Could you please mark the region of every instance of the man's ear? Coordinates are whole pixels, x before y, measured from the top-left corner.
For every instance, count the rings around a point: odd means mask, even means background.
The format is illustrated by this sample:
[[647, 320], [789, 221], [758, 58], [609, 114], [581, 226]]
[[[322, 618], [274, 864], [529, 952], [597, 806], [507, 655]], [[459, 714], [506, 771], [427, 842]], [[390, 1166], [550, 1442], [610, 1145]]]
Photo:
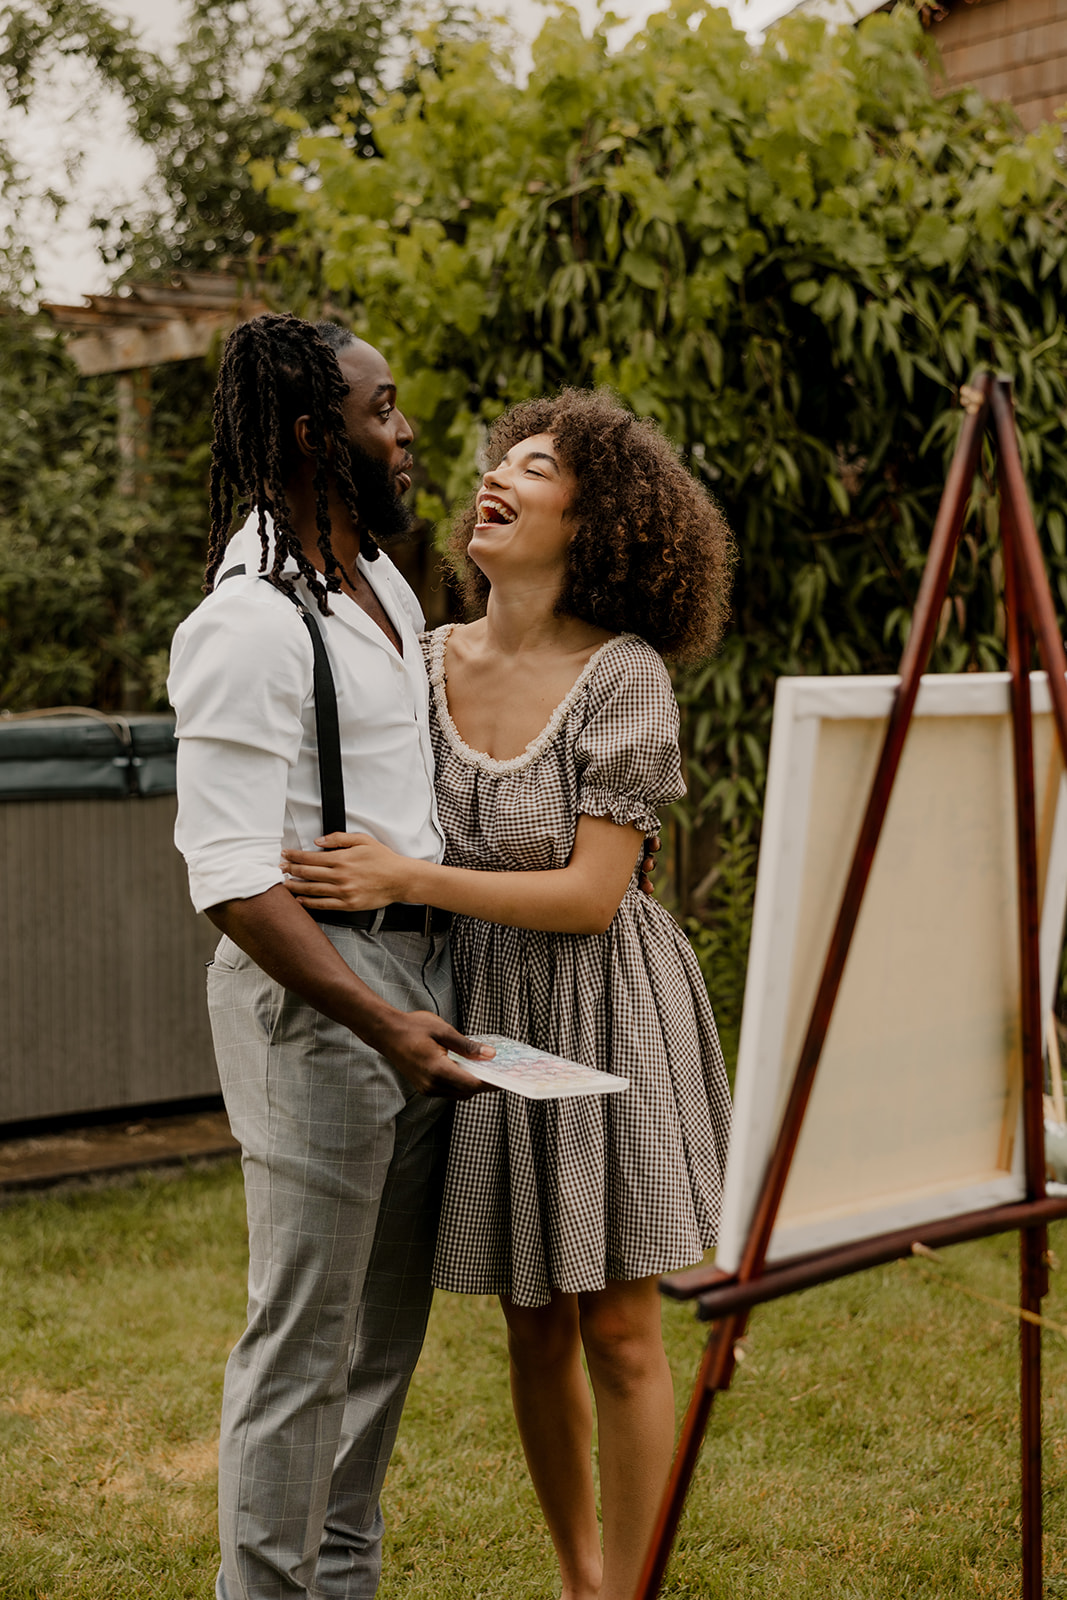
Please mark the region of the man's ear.
[[295, 440], [299, 452], [304, 456], [311, 459], [315, 458], [316, 452], [312, 440], [310, 426], [310, 418], [307, 414], [297, 418], [293, 426]]
[[[312, 440], [310, 428], [310, 418], [307, 414], [296, 419], [294, 426], [294, 437], [300, 454], [311, 460], [315, 460], [317, 452]], [[327, 438], [326, 445], [326, 460], [331, 462], [333, 454], [333, 446], [331, 438]]]

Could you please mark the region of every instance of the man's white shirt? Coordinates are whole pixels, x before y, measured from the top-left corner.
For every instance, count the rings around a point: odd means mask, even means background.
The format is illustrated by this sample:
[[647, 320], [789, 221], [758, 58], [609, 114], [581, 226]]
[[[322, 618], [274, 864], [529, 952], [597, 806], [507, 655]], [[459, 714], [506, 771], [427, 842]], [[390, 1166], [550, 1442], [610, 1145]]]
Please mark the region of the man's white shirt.
[[[257, 575], [262, 554], [257, 521], [252, 516], [230, 542], [218, 576], [243, 562], [246, 572], [223, 581], [176, 630], [167, 689], [177, 717], [178, 759], [176, 844], [186, 859], [193, 902], [198, 911], [233, 898], [250, 898], [282, 883], [281, 848], [314, 849], [322, 828], [313, 685], [313, 649], [306, 625], [289, 599]], [[336, 687], [348, 831], [368, 833], [402, 855], [439, 863], [445, 850], [433, 793], [433, 758], [429, 727], [429, 689], [418, 633], [425, 624], [415, 595], [384, 553], [375, 561], [358, 563], [403, 642], [403, 658], [374, 621], [346, 594], [330, 596], [330, 617], [319, 613], [293, 563], [286, 567], [323, 633]]]

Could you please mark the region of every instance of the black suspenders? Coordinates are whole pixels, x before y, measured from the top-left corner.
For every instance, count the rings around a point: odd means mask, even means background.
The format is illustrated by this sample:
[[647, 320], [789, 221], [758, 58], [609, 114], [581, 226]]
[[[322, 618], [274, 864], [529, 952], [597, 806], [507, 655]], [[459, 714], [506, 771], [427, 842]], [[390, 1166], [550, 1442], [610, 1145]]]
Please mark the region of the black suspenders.
[[[335, 684], [322, 630], [314, 614], [294, 592], [280, 589], [292, 602], [308, 630], [313, 648], [313, 679], [323, 835], [347, 831], [347, 818]], [[369, 931], [414, 932], [426, 937], [446, 932], [452, 921], [452, 913], [425, 905], [394, 904], [377, 911], [317, 911], [309, 908], [309, 915], [318, 922]], [[228, 568], [216, 582], [216, 586], [230, 577], [247, 574], [244, 563]], [[263, 574], [258, 574], [262, 581], [271, 581]]]
[[[286, 589], [279, 589], [290, 599], [307, 628], [313, 648], [313, 681], [323, 834], [346, 831], [347, 819], [335, 684], [321, 628], [312, 612], [295, 593]], [[229, 568], [217, 581], [216, 585], [233, 576], [246, 575], [246, 566], [242, 564]]]

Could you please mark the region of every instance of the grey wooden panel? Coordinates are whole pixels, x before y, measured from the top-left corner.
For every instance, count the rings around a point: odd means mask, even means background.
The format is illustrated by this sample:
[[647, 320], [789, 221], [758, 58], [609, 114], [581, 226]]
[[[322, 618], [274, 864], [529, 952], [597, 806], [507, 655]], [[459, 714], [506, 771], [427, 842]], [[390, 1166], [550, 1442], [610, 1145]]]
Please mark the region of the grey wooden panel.
[[0, 804], [0, 1123], [218, 1093], [206, 1008], [204, 973], [218, 934], [189, 904], [184, 865], [173, 846], [174, 795], [143, 799], [29, 801]]

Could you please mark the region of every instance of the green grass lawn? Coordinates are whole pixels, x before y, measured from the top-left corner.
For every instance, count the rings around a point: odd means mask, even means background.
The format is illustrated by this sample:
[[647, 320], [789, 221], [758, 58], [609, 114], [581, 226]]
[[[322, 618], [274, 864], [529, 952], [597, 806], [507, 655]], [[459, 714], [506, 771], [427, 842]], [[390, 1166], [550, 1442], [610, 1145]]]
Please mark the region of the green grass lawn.
[[[1016, 1293], [1016, 1241], [1009, 1236], [944, 1252], [944, 1266], [898, 1263], [756, 1311], [734, 1389], [717, 1403], [665, 1594], [723, 1600], [925, 1596], [1010, 1597], [1018, 1594], [1017, 1325], [1011, 1316], [961, 1293], [956, 1283], [1007, 1301]], [[245, 1241], [239, 1173], [230, 1166], [78, 1197], [28, 1199], [0, 1212], [0, 1596], [5, 1600], [210, 1600], [216, 1567], [213, 1479], [223, 1359], [242, 1326]], [[493, 1301], [440, 1295], [386, 1488], [387, 1550], [381, 1600], [555, 1600], [554, 1562], [520, 1458], [510, 1416], [501, 1319]], [[1067, 1337], [1045, 1334], [1046, 1594], [1067, 1595]], [[682, 1408], [701, 1352], [703, 1333], [687, 1307], [664, 1305], [665, 1326]], [[1046, 1315], [1067, 1326], [1067, 1292], [1055, 1272]], [[1067, 1232], [1054, 1241], [1067, 1258]]]

